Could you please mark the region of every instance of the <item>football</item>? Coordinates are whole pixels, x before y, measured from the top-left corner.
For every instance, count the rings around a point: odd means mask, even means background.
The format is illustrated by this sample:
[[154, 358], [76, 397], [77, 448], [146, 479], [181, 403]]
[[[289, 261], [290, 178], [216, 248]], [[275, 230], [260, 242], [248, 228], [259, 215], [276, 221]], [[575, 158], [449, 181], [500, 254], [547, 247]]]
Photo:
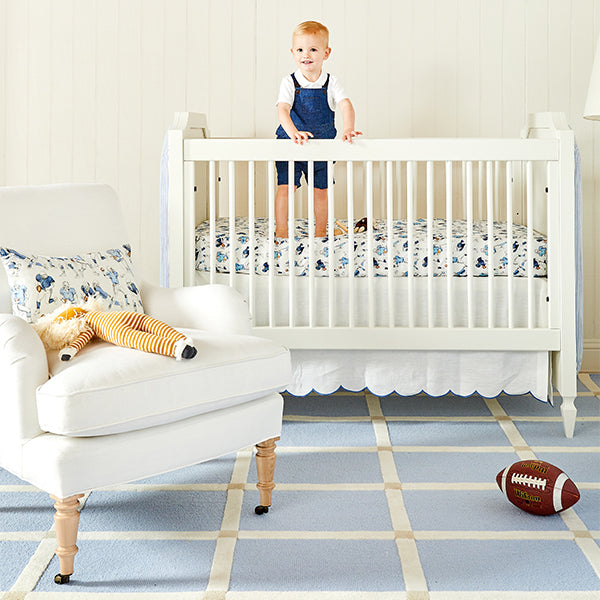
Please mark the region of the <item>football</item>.
[[497, 484], [509, 501], [519, 508], [527, 512], [539, 515], [548, 515], [557, 513], [574, 505], [580, 498], [579, 490], [570, 478], [559, 468], [549, 463], [538, 460], [525, 460], [517, 462], [501, 471], [496, 477]]

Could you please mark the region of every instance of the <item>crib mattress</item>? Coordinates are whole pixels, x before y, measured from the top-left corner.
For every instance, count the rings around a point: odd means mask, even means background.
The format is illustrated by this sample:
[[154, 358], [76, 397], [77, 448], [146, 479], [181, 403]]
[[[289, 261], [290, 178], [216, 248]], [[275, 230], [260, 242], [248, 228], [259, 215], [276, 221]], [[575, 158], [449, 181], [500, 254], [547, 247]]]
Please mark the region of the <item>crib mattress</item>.
[[[386, 220], [374, 220], [372, 245], [373, 251], [373, 273], [375, 277], [387, 276], [390, 271], [394, 277], [406, 277], [411, 264], [413, 276], [429, 276], [429, 259], [426, 219], [414, 221], [412, 250], [408, 246], [408, 226], [406, 220], [393, 220], [391, 242], [389, 245]], [[280, 275], [290, 274], [289, 238], [274, 239], [273, 255], [269, 261], [269, 223], [267, 218], [255, 219], [253, 252], [250, 252], [250, 230], [248, 217], [235, 217], [235, 272], [248, 273], [250, 266], [250, 256], [255, 257], [253, 266], [255, 274], [268, 274], [271, 270]], [[353, 259], [352, 269], [355, 277], [366, 277], [368, 273], [368, 232], [354, 234], [354, 248], [351, 254], [348, 234], [335, 236], [333, 243], [334, 259], [330, 270], [329, 238], [315, 238], [312, 253], [313, 272], [315, 276], [328, 276], [332, 269], [335, 276], [348, 277], [350, 268], [350, 255]], [[471, 272], [475, 277], [487, 276], [490, 268], [487, 220], [473, 222], [471, 264], [467, 261], [467, 223], [463, 219], [452, 222], [451, 253], [451, 271], [454, 276], [463, 277]], [[527, 227], [513, 223], [512, 242], [508, 244], [506, 223], [495, 222], [493, 226], [492, 263], [494, 275], [501, 276], [511, 272], [516, 277], [527, 277]], [[296, 219], [293, 245], [293, 263], [295, 276], [307, 276], [309, 272], [309, 255], [308, 219]], [[433, 219], [433, 276], [446, 276], [448, 263], [446, 219]], [[230, 273], [230, 237], [228, 217], [216, 218], [215, 235], [215, 268], [218, 273]], [[207, 272], [210, 268], [210, 223], [206, 221], [197, 226], [195, 235], [196, 247], [196, 270]], [[534, 277], [546, 277], [547, 238], [535, 232], [532, 264]]]

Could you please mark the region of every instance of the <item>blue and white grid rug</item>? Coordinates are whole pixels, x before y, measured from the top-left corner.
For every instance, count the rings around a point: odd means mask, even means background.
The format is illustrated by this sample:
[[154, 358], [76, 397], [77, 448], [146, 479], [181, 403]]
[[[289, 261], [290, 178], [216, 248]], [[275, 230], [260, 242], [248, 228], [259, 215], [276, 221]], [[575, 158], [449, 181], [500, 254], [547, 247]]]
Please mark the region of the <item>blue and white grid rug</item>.
[[[75, 572], [69, 585], [57, 586], [52, 580], [57, 571], [52, 503], [48, 496], [0, 469], [0, 600], [110, 599], [279, 600], [597, 600], [600, 596], [600, 375], [580, 375], [576, 437], [565, 439], [559, 411], [530, 397], [469, 398], [387, 397], [341, 392], [328, 396], [286, 397], [283, 433], [279, 445], [273, 506], [267, 515], [257, 516], [252, 508], [259, 502], [251, 449], [191, 468], [89, 494], [82, 509]], [[518, 460], [536, 457], [561, 467], [579, 487], [582, 499], [570, 510], [546, 518], [523, 513], [508, 502], [495, 485], [498, 471]]]

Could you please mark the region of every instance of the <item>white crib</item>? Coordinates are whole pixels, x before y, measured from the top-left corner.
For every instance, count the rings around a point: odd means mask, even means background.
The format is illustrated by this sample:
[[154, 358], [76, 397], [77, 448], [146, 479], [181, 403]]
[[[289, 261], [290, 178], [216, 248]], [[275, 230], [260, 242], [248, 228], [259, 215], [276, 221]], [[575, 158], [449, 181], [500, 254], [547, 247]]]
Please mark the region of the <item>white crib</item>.
[[[576, 369], [574, 136], [561, 113], [532, 114], [520, 139], [358, 139], [352, 145], [334, 140], [313, 140], [302, 146], [276, 139], [210, 139], [203, 114], [177, 113], [165, 144], [163, 238], [164, 284], [176, 286], [219, 281], [238, 288], [249, 303], [255, 333], [282, 342], [292, 350], [296, 377], [289, 390], [300, 395], [313, 389], [327, 394], [340, 386], [353, 391], [366, 388], [381, 396], [389, 392], [468, 395], [475, 392], [488, 396], [531, 393], [540, 400], [552, 400], [553, 386], [563, 398], [561, 408], [566, 436], [572, 437], [575, 424]], [[316, 161], [329, 161], [327, 238], [314, 237], [314, 189], [303, 182], [299, 192], [288, 194], [288, 239], [274, 237], [275, 161], [308, 161], [309, 180]], [[336, 219], [349, 226], [347, 235], [333, 236]], [[366, 216], [367, 232], [355, 233], [352, 224]]]

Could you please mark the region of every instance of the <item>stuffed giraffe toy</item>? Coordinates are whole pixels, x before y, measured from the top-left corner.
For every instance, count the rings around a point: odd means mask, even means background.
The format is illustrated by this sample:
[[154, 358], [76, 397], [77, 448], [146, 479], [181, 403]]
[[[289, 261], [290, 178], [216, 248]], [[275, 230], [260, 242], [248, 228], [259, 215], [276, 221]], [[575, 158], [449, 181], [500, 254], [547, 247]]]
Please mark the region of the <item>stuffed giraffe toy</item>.
[[74, 306], [65, 310], [45, 316], [33, 325], [46, 348], [60, 350], [59, 356], [62, 361], [68, 361], [95, 337], [117, 345], [172, 357], [179, 359], [192, 359], [197, 352], [192, 340], [163, 322], [144, 314], [131, 311], [111, 311], [90, 309]]

